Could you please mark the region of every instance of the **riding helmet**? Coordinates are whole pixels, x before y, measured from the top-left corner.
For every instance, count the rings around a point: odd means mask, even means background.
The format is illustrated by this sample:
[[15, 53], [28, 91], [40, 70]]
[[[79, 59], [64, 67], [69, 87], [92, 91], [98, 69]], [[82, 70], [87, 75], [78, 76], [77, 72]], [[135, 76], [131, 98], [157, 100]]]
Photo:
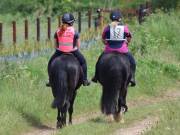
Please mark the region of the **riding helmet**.
[[65, 13], [62, 17], [62, 22], [65, 23], [69, 24], [73, 24], [75, 20], [74, 16], [70, 13]]
[[113, 21], [119, 21], [120, 19], [121, 17], [122, 19], [122, 15], [120, 11], [119, 10], [115, 10], [111, 12], [110, 15], [110, 19]]

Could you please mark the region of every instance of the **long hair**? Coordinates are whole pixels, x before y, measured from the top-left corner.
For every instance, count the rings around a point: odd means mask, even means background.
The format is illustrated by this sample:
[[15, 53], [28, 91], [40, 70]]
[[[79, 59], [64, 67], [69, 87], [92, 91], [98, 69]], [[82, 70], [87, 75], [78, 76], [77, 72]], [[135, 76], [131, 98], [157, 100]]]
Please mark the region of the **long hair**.
[[65, 31], [66, 31], [68, 26], [71, 26], [69, 24], [65, 23], [63, 23], [60, 27], [60, 31], [59, 36], [62, 36]]

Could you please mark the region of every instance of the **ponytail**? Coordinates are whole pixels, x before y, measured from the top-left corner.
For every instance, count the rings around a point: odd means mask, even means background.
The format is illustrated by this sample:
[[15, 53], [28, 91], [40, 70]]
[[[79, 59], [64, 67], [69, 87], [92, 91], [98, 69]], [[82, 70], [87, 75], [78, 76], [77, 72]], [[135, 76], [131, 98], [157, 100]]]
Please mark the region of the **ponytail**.
[[61, 36], [66, 30], [69, 25], [65, 23], [63, 23], [60, 27], [60, 31], [59, 35]]

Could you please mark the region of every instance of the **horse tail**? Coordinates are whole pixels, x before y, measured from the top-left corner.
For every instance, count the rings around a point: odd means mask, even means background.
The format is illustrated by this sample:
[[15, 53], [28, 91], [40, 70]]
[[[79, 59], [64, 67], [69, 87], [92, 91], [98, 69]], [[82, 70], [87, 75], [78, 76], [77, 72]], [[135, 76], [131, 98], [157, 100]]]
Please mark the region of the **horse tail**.
[[54, 86], [53, 84], [54, 88], [52, 89], [56, 90], [53, 92], [55, 92], [54, 94], [55, 96], [54, 101], [53, 101], [51, 106], [53, 107], [51, 108], [61, 108], [65, 105], [67, 96], [68, 89], [67, 78], [67, 73], [65, 72], [61, 72], [57, 74], [51, 79], [55, 79], [51, 82], [55, 82]]
[[114, 113], [113, 114], [117, 111], [118, 103], [119, 94], [120, 90], [119, 92], [118, 88], [111, 86], [113, 87], [109, 86], [103, 86], [103, 91], [101, 99], [101, 109], [102, 113], [106, 114], [106, 115], [110, 114]]

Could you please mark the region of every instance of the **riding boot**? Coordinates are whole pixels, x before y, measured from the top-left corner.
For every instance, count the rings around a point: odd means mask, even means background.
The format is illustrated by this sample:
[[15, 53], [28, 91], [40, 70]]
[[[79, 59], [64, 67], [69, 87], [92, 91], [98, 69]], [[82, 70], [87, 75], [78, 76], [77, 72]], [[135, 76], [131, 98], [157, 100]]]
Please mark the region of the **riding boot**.
[[95, 74], [91, 80], [92, 82], [97, 83], [98, 82], [97, 75], [97, 70], [96, 72], [97, 68], [95, 71]]
[[133, 87], [136, 86], [135, 75], [135, 71], [132, 71], [132, 76], [130, 81], [131, 85], [129, 86]]
[[104, 54], [104, 51], [99, 57], [96, 64], [95, 69], [95, 74], [93, 78], [90, 80], [93, 81], [95, 83], [97, 83], [98, 82], [97, 75], [98, 74], [97, 69], [97, 64], [100, 60], [101, 58]]
[[85, 62], [82, 66], [83, 72], [83, 86], [89, 86], [90, 84], [90, 82], [87, 78], [87, 67]]
[[129, 51], [127, 54], [126, 52], [126, 54], [128, 58], [130, 63], [131, 73], [131, 77], [130, 81], [131, 85], [129, 86], [134, 87], [136, 85], [135, 76], [136, 66], [136, 62], [133, 56]]
[[95, 83], [97, 83], [98, 79], [97, 81], [96, 75], [90, 80], [93, 81]]
[[50, 82], [47, 82], [46, 85], [46, 87], [51, 87], [51, 86]]

